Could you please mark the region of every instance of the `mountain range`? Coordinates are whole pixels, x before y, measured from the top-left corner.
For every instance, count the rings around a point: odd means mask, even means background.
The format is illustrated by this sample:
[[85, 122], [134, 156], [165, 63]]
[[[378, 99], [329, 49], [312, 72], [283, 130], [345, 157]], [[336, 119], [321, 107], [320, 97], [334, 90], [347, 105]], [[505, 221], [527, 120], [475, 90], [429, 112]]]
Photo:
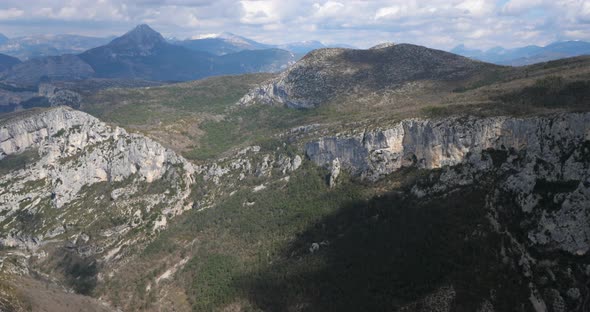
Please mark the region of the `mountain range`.
[[[65, 34], [55, 35], [35, 35], [9, 38], [0, 33], [0, 52], [24, 60], [47, 56], [57, 56], [65, 54], [76, 54], [97, 47], [107, 44], [116, 37], [115, 36], [105, 37], [95, 37]], [[246, 50], [258, 50], [275, 48], [289, 51], [301, 56], [315, 49], [329, 47], [341, 47], [352, 48], [352, 46], [344, 44], [326, 45], [318, 41], [310, 41], [296, 42], [278, 45], [261, 43], [251, 39], [228, 32], [197, 39], [193, 39], [179, 40], [174, 38], [166, 39], [169, 43], [182, 46], [192, 50], [206, 52], [216, 55], [222, 55], [234, 53]]]
[[275, 45], [262, 43], [240, 36], [227, 32], [222, 33], [222, 34], [204, 38], [180, 41], [174, 41], [173, 43], [198, 51], [203, 51], [218, 55], [222, 55], [247, 50], [256, 50], [274, 48], [289, 51], [300, 57], [316, 49], [332, 47], [347, 48], [354, 48], [354, 46], [343, 44], [338, 44], [326, 45], [319, 41], [314, 40]]
[[222, 55], [239, 52], [245, 50], [256, 50], [274, 48], [275, 46], [260, 43], [250, 39], [232, 34], [233, 33], [225, 32], [222, 34], [210, 37], [197, 39], [192, 39], [172, 42], [174, 43], [196, 51], [202, 51], [217, 55]]
[[452, 49], [451, 52], [468, 57], [484, 61], [501, 65], [520, 66], [549, 61], [564, 58], [590, 54], [590, 43], [582, 41], [563, 41], [552, 43], [546, 46], [540, 46], [532, 45], [518, 48], [508, 49], [501, 47], [495, 47], [488, 50], [469, 49], [462, 44]]
[[[475, 59], [500, 65], [521, 66], [563, 58], [590, 54], [590, 43], [582, 41], [559, 41], [543, 46], [533, 45], [509, 49], [499, 46], [485, 50], [474, 48], [469, 48], [462, 44], [455, 47], [450, 52]], [[59, 35], [37, 35], [9, 38], [0, 33], [0, 52], [20, 59], [24, 61], [33, 58], [48, 56], [57, 56], [65, 54], [77, 54], [109, 43], [114, 37], [93, 37], [67, 34]], [[347, 44], [333, 44], [327, 45], [319, 41], [312, 40], [282, 44], [271, 44], [258, 42], [254, 40], [228, 32], [224, 32], [220, 34], [209, 35], [203, 38], [180, 40], [172, 38], [165, 40], [172, 44], [182, 46], [190, 50], [205, 52], [219, 56], [249, 50], [279, 49], [288, 51], [293, 53], [297, 59], [313, 50], [323, 48], [356, 48]]]
[[221, 55], [215, 55], [204, 51], [192, 50], [177, 44], [173, 44], [164, 39], [163, 36], [146, 25], [140, 25], [122, 36], [114, 39], [106, 44], [83, 52], [77, 55], [71, 54], [34, 58], [0, 72], [0, 79], [8, 83], [21, 86], [35, 86], [41, 79], [58, 80], [75, 80], [93, 77], [98, 78], [113, 78], [136, 79], [160, 81], [183, 81], [224, 74], [237, 74], [251, 72], [274, 72], [285, 68], [296, 60], [296, 56], [291, 52], [273, 48], [257, 50], [241, 50], [237, 52]]

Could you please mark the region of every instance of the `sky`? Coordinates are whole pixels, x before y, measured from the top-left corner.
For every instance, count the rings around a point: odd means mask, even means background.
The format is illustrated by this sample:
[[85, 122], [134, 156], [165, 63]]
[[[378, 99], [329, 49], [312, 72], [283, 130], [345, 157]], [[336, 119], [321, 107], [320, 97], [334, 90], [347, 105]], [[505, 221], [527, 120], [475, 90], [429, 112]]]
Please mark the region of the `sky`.
[[192, 38], [225, 32], [230, 32], [263, 42], [276, 44], [309, 40], [318, 40], [328, 44], [351, 44], [361, 48], [369, 47], [382, 42], [413, 43], [441, 49], [449, 49], [462, 43], [471, 48], [485, 49], [497, 46], [510, 48], [532, 44], [545, 45], [551, 42], [565, 40], [590, 40], [590, 0], [435, 0], [427, 1], [405, 0], [232, 0], [69, 0], [0, 0], [0, 32], [10, 37], [45, 34], [76, 34], [96, 36], [121, 35], [138, 24], [146, 23], [166, 37], [174, 37], [179, 39]]

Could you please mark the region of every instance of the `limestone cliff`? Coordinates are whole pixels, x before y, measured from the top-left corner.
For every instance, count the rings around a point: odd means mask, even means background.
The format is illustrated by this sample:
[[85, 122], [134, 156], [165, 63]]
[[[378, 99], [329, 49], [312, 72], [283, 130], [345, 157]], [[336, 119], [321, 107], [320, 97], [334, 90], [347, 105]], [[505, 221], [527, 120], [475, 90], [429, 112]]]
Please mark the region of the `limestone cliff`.
[[[115, 216], [126, 216], [130, 219], [137, 213], [131, 202], [137, 202], [138, 198], [131, 200], [134, 196], [141, 196], [146, 202], [142, 213], [154, 213], [151, 207], [160, 207], [157, 215], [177, 214], [186, 204], [184, 200], [190, 193], [189, 186], [192, 182], [193, 166], [184, 159], [152, 140], [138, 134], [130, 134], [118, 127], [111, 127], [87, 114], [64, 107], [58, 107], [37, 113], [16, 116], [2, 122], [0, 128], [0, 159], [17, 160], [25, 154], [33, 154], [32, 160], [24, 161], [22, 165], [0, 177], [0, 184], [4, 186], [0, 193], [0, 222], [12, 231], [3, 232], [0, 241], [5, 245], [25, 245], [30, 247], [39, 243], [46, 237], [54, 237], [66, 232], [68, 226], [83, 226], [92, 221], [84, 218], [93, 214], [92, 209], [101, 209], [100, 198], [84, 198], [97, 185], [107, 185], [113, 189], [109, 200], [120, 202], [119, 210], [111, 211], [112, 207], [103, 207], [99, 213], [111, 213]], [[139, 186], [162, 182], [166, 187], [174, 190], [173, 195], [153, 194], [147, 195], [138, 190]], [[20, 225], [19, 215], [27, 215], [42, 219], [32, 227]], [[129, 205], [121, 205], [125, 198], [130, 200]], [[76, 220], [68, 224], [66, 215]], [[87, 200], [95, 201], [95, 205], [88, 205]]]
[[[405, 120], [387, 129], [378, 129], [331, 137], [324, 137], [306, 144], [306, 155], [318, 165], [326, 165], [338, 158], [344, 167], [349, 168], [353, 173], [373, 181], [405, 166], [416, 166], [420, 168], [430, 169], [456, 165], [463, 162], [477, 163], [484, 166], [488, 163], [480, 158], [484, 150], [525, 151], [529, 159], [542, 158], [549, 162], [556, 163], [575, 148], [584, 142], [590, 140], [590, 114], [563, 114], [553, 116], [518, 119], [519, 118], [500, 117], [479, 119], [474, 117], [456, 117], [437, 120], [423, 120], [417, 119]], [[581, 172], [567, 172], [567, 174], [577, 175]]]
[[517, 268], [530, 290], [530, 304], [537, 311], [572, 311], [585, 306], [578, 295], [588, 277], [590, 242], [590, 132], [590, 113], [572, 113], [528, 118], [497, 117], [493, 118], [456, 117], [437, 120], [405, 120], [389, 128], [363, 131], [321, 138], [305, 144], [306, 156], [316, 164], [334, 169], [341, 166], [355, 176], [370, 181], [376, 181], [403, 169], [416, 168], [428, 173], [427, 177], [413, 186], [409, 196], [417, 200], [439, 198], [471, 188], [484, 189], [485, 210], [493, 233], [504, 238], [496, 248], [503, 262]]

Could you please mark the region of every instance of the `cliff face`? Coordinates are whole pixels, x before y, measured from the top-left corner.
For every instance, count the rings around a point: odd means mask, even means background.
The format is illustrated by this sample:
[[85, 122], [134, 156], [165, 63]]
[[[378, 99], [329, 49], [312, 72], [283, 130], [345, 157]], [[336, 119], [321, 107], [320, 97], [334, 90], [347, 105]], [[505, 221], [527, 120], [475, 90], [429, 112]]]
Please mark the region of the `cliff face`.
[[[489, 159], [482, 158], [482, 153], [487, 150], [510, 151], [526, 151], [527, 158], [532, 161], [538, 157], [550, 163], [557, 163], [564, 157], [570, 155], [575, 148], [586, 141], [590, 140], [590, 114], [564, 114], [555, 116], [520, 119], [502, 117], [478, 119], [473, 117], [459, 118], [450, 118], [439, 120], [405, 120], [388, 129], [379, 129], [356, 134], [327, 137], [307, 143], [305, 148], [307, 156], [318, 165], [327, 165], [337, 158], [347, 168], [354, 174], [370, 180], [374, 180], [407, 166], [429, 169], [451, 166], [466, 162], [476, 164], [483, 169], [489, 165]], [[568, 172], [563, 173], [579, 179], [580, 172]]]
[[414, 167], [426, 169], [444, 168], [439, 180], [434, 187], [413, 189], [418, 196], [444, 192], [459, 185], [478, 184], [478, 176], [493, 174], [498, 177], [495, 187], [501, 195], [490, 199], [491, 207], [495, 209], [502, 196], [509, 197], [534, 226], [529, 229], [527, 244], [537, 244], [568, 252], [574, 255], [585, 255], [590, 248], [590, 196], [590, 113], [576, 113], [522, 119], [502, 117], [481, 119], [471, 118], [452, 118], [440, 120], [406, 120], [388, 129], [375, 130], [357, 134], [321, 138], [306, 145], [306, 155], [316, 164], [329, 167], [340, 166], [349, 170], [352, 174], [368, 180], [375, 181], [404, 167]]
[[330, 168], [330, 183], [337, 179], [341, 167], [361, 179], [377, 181], [402, 169], [421, 168], [426, 177], [412, 186], [407, 196], [417, 202], [434, 200], [445, 201], [447, 197], [474, 189], [480, 189], [485, 207], [474, 205], [473, 209], [482, 209], [487, 217], [490, 232], [476, 235], [498, 235], [502, 240], [485, 247], [495, 249], [503, 264], [508, 264], [520, 273], [518, 277], [530, 290], [530, 303], [535, 311], [570, 311], [587, 309], [579, 294], [588, 277], [590, 242], [590, 137], [590, 113], [573, 113], [529, 118], [450, 118], [439, 120], [405, 120], [389, 128], [326, 137], [307, 143], [305, 149], [307, 157], [316, 164]]
[[[0, 129], [0, 158], [7, 162], [18, 160], [26, 155], [34, 159], [23, 159], [22, 164], [0, 177], [0, 184], [4, 186], [0, 194], [0, 221], [11, 228], [10, 235], [1, 238], [0, 242], [6, 245], [28, 245], [39, 243], [45, 237], [53, 237], [65, 233], [68, 226], [66, 214], [77, 220], [75, 226], [84, 226], [93, 219], [77, 222], [85, 216], [90, 217], [93, 209], [101, 209], [101, 198], [86, 198], [98, 184], [115, 186], [107, 201], [116, 201], [120, 209], [106, 205], [100, 213], [112, 213], [117, 216], [127, 216], [130, 220], [135, 212], [131, 202], [137, 202], [142, 195], [147, 202], [144, 213], [155, 213], [159, 215], [176, 214], [187, 204], [183, 201], [190, 193], [189, 185], [192, 181], [193, 166], [181, 157], [148, 138], [134, 134], [129, 134], [121, 128], [111, 127], [84, 113], [63, 107], [59, 107], [28, 116], [16, 117], [2, 123]], [[144, 188], [154, 183], [163, 184], [165, 189], [173, 190], [173, 197], [160, 194], [142, 194]], [[18, 215], [42, 216], [43, 220], [31, 228], [20, 224]], [[149, 210], [156, 206], [160, 207], [157, 212]], [[129, 200], [129, 205], [124, 203], [125, 199]]]

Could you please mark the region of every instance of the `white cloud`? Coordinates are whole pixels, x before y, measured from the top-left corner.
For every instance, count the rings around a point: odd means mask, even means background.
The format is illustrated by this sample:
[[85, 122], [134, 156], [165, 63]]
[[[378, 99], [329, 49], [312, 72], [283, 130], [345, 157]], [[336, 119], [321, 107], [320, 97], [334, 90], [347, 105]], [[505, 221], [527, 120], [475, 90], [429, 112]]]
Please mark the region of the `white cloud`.
[[494, 2], [487, 0], [467, 0], [457, 4], [456, 8], [463, 10], [464, 13], [478, 17], [485, 16], [492, 13], [495, 7]]
[[103, 35], [120, 34], [140, 23], [148, 23], [166, 36], [189, 38], [201, 34], [211, 34], [229, 31], [261, 41], [279, 43], [304, 40], [319, 40], [329, 43], [350, 43], [363, 47], [367, 47], [383, 41], [408, 42], [448, 49], [461, 42], [473, 48], [486, 48], [498, 45], [510, 47], [516, 45], [545, 43], [552, 40], [569, 39], [588, 39], [590, 32], [590, 0], [511, 0], [507, 1], [481, 0], [302, 0], [295, 1], [271, 0], [65, 0], [0, 0], [0, 30], [9, 34], [76, 32], [84, 34]]
[[23, 15], [24, 13], [24, 11], [20, 9], [14, 8], [11, 8], [7, 9], [0, 9], [0, 20], [4, 20], [17, 18]]
[[375, 19], [377, 20], [382, 19], [395, 19], [401, 16], [402, 11], [402, 7], [398, 6], [388, 6], [390, 7], [386, 7], [378, 9], [375, 15]]
[[511, 0], [506, 3], [502, 9], [503, 13], [508, 14], [521, 14], [533, 8], [545, 5], [547, 1], [543, 0]]
[[201, 34], [190, 37], [192, 39], [200, 39], [215, 38], [219, 36], [219, 34], [217, 33], [207, 33], [205, 34]]
[[247, 24], [263, 24], [272, 23], [278, 21], [279, 17], [277, 13], [274, 9], [273, 3], [269, 1], [265, 1], [257, 0], [253, 1], [247, 0], [249, 1], [241, 1], [245, 14], [242, 16], [241, 21]]

